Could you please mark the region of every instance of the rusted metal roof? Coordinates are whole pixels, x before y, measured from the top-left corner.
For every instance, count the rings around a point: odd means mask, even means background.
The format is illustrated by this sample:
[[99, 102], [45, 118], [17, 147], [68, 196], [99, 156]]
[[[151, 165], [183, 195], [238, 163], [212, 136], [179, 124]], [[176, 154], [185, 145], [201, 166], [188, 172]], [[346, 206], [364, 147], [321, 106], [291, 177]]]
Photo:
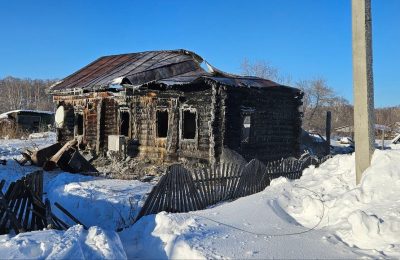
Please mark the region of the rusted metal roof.
[[176, 85], [184, 85], [189, 84], [195, 81], [209, 79], [215, 82], [229, 86], [262, 88], [263, 87], [286, 87], [272, 81], [255, 77], [251, 77], [239, 76], [225, 73], [207, 64], [210, 69], [210, 73], [201, 67], [203, 60], [198, 54], [185, 50], [171, 50], [169, 51], [152, 51], [136, 53], [106, 56], [100, 58], [57, 83], [51, 87], [50, 93], [55, 94], [60, 92], [87, 91], [95, 91], [104, 90], [113, 85], [119, 85], [126, 84], [134, 86], [140, 86], [149, 83], [161, 84], [169, 86]]
[[191, 71], [202, 70], [199, 64], [203, 61], [201, 57], [192, 52], [184, 50], [175, 50], [171, 51], [154, 51], [126, 54], [106, 56], [100, 58], [57, 83], [51, 88], [50, 92], [69, 91], [73, 91], [74, 89], [93, 90], [105, 89], [109, 86], [116, 83], [118, 84], [125, 83], [133, 85], [140, 85], [147, 82], [175, 76]]

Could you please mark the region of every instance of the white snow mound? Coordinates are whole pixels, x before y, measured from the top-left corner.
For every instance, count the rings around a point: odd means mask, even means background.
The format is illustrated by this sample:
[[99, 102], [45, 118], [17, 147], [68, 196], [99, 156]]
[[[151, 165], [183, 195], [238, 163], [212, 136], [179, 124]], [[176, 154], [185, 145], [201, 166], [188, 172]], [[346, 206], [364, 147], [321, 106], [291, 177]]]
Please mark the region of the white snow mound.
[[127, 258], [118, 234], [112, 231], [106, 231], [98, 227], [92, 227], [85, 231], [82, 226], [77, 225], [70, 228], [66, 232], [53, 230], [38, 231], [23, 233], [13, 237], [6, 235], [0, 236], [0, 250], [2, 259], [125, 259]]

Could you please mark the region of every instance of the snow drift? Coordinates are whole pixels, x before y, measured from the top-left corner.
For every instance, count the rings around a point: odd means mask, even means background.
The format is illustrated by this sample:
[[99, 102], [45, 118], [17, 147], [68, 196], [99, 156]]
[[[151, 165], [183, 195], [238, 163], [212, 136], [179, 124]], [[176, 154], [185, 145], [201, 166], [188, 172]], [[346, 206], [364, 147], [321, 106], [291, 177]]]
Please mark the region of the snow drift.
[[[398, 198], [400, 194], [400, 150], [394, 146], [392, 150], [376, 151], [373, 158], [372, 165], [365, 173], [360, 185], [355, 185], [354, 155], [338, 155], [316, 168], [312, 166], [305, 170], [301, 179], [292, 181], [282, 177], [272, 181], [271, 185], [262, 192], [198, 212], [175, 214], [160, 213], [154, 216], [146, 216], [130, 229], [122, 232], [121, 237], [129, 257], [183, 258], [336, 258], [383, 257], [400, 258], [400, 202]], [[134, 238], [134, 243], [126, 243], [130, 239]]]
[[97, 227], [92, 227], [85, 231], [82, 226], [78, 225], [70, 228], [66, 231], [47, 230], [43, 231], [38, 231], [23, 233], [13, 237], [6, 235], [0, 236], [0, 246], [1, 258], [6, 259], [96, 259], [127, 259], [126, 255], [124, 251], [118, 234], [112, 231], [106, 231]]

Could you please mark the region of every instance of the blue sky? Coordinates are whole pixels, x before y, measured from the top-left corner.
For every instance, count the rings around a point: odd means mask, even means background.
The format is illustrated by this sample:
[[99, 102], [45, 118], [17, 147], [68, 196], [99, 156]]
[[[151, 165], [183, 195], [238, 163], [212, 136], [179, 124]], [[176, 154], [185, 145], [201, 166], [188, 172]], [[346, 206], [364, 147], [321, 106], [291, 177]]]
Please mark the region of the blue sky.
[[[351, 0], [274, 0], [246, 1], [110, 1], [100, 0], [40, 1], [0, 0], [0, 78], [10, 75], [18, 77], [43, 78], [63, 78], [100, 56], [111, 54], [135, 52], [149, 50], [185, 48], [196, 52], [216, 67], [231, 73], [239, 73], [241, 61], [245, 58], [252, 60], [265, 60], [285, 74], [290, 74], [293, 80], [310, 79], [317, 77], [324, 77], [332, 88], [339, 94], [352, 101], [351, 19]], [[400, 71], [400, 0], [373, 0], [373, 36], [375, 91], [375, 103], [376, 107], [399, 105]]]

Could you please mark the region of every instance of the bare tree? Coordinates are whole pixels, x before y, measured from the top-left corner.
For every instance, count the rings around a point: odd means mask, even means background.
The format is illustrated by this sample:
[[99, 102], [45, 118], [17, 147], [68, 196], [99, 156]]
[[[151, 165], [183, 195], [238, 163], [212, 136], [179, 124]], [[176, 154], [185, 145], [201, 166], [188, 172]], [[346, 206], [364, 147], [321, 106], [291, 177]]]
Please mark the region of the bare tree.
[[0, 90], [2, 91], [2, 95], [0, 95], [0, 113], [2, 113], [11, 110], [21, 109], [44, 110], [53, 110], [53, 104], [51, 96], [46, 93], [48, 87], [56, 81], [50, 80], [42, 80], [22, 79], [11, 77], [7, 77], [0, 80]]
[[241, 74], [247, 76], [254, 76], [274, 81], [281, 84], [288, 85], [289, 85], [291, 81], [291, 77], [289, 75], [285, 75], [281, 73], [278, 69], [267, 62], [266, 61], [258, 60], [260, 61], [250, 62], [246, 57], [242, 62], [240, 68], [241, 66]]
[[[325, 125], [325, 119], [326, 111], [333, 111], [332, 119], [334, 127], [343, 125], [344, 124], [350, 124], [350, 120], [352, 120], [352, 108], [348, 101], [341, 97], [336, 96], [332, 88], [328, 86], [325, 79], [321, 78], [317, 78], [312, 80], [301, 80], [292, 85], [304, 91], [303, 104], [301, 108], [303, 115], [303, 128], [316, 131], [323, 132]], [[244, 59], [241, 65], [242, 74], [250, 76], [255, 76], [272, 80], [285, 85], [291, 85], [291, 78], [280, 73], [277, 68], [264, 61], [251, 62], [247, 59]]]

